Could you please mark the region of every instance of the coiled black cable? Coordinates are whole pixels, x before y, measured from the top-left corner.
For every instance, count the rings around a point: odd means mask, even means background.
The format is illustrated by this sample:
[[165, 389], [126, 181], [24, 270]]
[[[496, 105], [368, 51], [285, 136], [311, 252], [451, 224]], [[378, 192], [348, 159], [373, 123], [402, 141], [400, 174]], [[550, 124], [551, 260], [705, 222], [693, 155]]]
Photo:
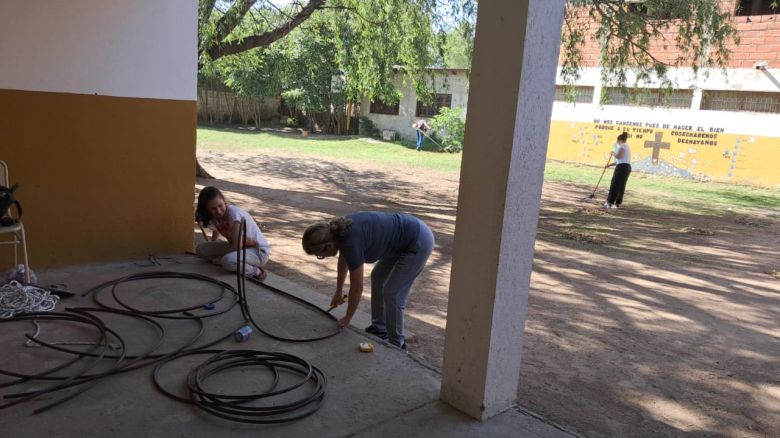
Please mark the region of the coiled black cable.
[[[155, 387], [168, 397], [196, 405], [213, 415], [233, 421], [256, 424], [269, 424], [293, 421], [310, 415], [319, 409], [324, 398], [327, 380], [324, 374], [305, 360], [289, 354], [251, 350], [213, 350], [208, 348], [232, 336], [232, 331], [204, 345], [191, 348], [204, 333], [203, 318], [225, 314], [238, 304], [244, 320], [243, 325], [251, 323], [258, 331], [271, 338], [287, 342], [310, 342], [329, 338], [339, 333], [341, 329], [324, 335], [307, 338], [292, 338], [276, 335], [263, 328], [253, 317], [247, 300], [245, 268], [246, 248], [242, 245], [237, 258], [236, 287], [202, 274], [160, 271], [134, 274], [105, 282], [85, 291], [82, 296], [91, 295], [98, 308], [73, 308], [63, 312], [40, 312], [24, 314], [0, 322], [25, 321], [55, 321], [85, 324], [96, 328], [98, 336], [89, 349], [83, 351], [47, 342], [30, 335], [25, 337], [43, 347], [75, 356], [52, 368], [32, 374], [0, 369], [0, 374], [19, 379], [1, 384], [0, 388], [27, 382], [45, 381], [52, 382], [50, 386], [30, 391], [4, 395], [4, 398], [14, 400], [0, 405], [2, 409], [51, 393], [73, 388], [68, 394], [32, 412], [41, 413], [84, 392], [106, 377], [155, 364], [153, 375]], [[207, 282], [220, 286], [220, 294], [204, 302], [176, 309], [145, 310], [129, 305], [119, 292], [118, 287], [127, 282], [152, 279], [189, 279]], [[273, 375], [273, 381], [263, 394], [237, 395], [213, 393], [203, 390], [203, 381], [220, 372], [243, 367], [266, 367]], [[121, 336], [94, 313], [107, 313], [136, 318], [154, 327], [158, 334], [156, 342], [140, 354], [128, 356], [125, 343]], [[159, 370], [166, 364], [178, 358], [198, 354], [213, 354], [205, 362], [191, 371], [186, 380], [190, 393], [190, 399], [179, 397], [164, 389], [158, 380]], [[200, 327], [198, 333], [186, 343], [167, 353], [156, 353], [165, 336], [165, 328], [152, 318], [196, 321]], [[252, 279], [258, 285], [315, 311], [335, 322], [336, 317], [307, 301], [281, 290]], [[219, 310], [206, 313], [194, 313], [207, 305], [214, 305], [225, 299], [228, 294], [233, 297], [230, 304]], [[299, 376], [297, 383], [278, 389], [280, 371]], [[272, 398], [295, 391], [306, 392], [297, 400], [280, 404]], [[122, 308], [113, 307], [100, 300], [100, 293], [110, 286], [113, 300]], [[57, 374], [84, 360], [88, 362], [71, 376]], [[114, 361], [109, 370], [90, 374], [90, 370], [107, 360]], [[109, 339], [117, 340], [121, 348], [118, 354], [108, 354]], [[243, 243], [246, 235], [246, 222], [242, 219], [238, 240]]]
[[[157, 364], [153, 373], [153, 381], [156, 388], [163, 394], [175, 400], [195, 405], [212, 415], [236, 422], [255, 424], [272, 424], [293, 421], [309, 416], [320, 408], [325, 396], [326, 376], [318, 369], [303, 359], [289, 354], [251, 350], [199, 350], [182, 353]], [[211, 392], [204, 389], [204, 382], [215, 375], [228, 370], [263, 367], [272, 373], [273, 378], [269, 387], [260, 393], [244, 395], [228, 394]], [[202, 354], [213, 355], [187, 373], [186, 382], [189, 398], [179, 396], [166, 389], [160, 382], [160, 371], [171, 361], [187, 356]], [[288, 374], [298, 375], [298, 380], [281, 388], [278, 387], [280, 381], [279, 374], [280, 370]], [[303, 392], [301, 396], [293, 401], [279, 402], [281, 397], [288, 401], [293, 391]]]

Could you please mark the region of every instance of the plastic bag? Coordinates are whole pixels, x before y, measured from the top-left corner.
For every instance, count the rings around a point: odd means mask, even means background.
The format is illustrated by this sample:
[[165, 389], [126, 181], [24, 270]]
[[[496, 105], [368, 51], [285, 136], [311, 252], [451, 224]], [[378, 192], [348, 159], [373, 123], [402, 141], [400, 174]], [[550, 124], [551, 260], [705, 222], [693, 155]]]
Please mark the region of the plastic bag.
[[25, 278], [26, 270], [26, 265], [20, 264], [15, 267], [7, 271], [5, 275], [5, 283], [9, 283], [12, 281], [16, 281], [22, 284], [37, 284], [37, 277], [34, 272], [35, 271], [30, 270], [30, 283], [27, 283]]

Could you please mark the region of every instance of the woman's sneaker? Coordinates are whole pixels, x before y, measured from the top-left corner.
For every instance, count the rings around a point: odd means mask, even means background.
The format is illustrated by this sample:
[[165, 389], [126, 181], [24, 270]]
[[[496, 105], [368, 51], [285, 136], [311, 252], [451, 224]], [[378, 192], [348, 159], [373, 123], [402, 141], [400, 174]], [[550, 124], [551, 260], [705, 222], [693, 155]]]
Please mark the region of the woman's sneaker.
[[374, 335], [382, 339], [387, 339], [388, 336], [386, 331], [381, 331], [374, 326], [375, 325], [369, 325], [371, 326], [365, 328], [365, 331], [370, 334]]

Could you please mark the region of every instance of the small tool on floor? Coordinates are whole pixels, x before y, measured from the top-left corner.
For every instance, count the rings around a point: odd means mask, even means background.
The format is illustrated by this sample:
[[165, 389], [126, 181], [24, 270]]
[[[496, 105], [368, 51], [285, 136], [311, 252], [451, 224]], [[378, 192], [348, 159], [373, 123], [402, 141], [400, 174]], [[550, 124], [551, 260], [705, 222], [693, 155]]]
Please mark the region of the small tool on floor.
[[45, 290], [54, 295], [56, 295], [62, 298], [69, 298], [75, 295], [74, 293], [67, 290], [67, 285], [63, 284], [52, 284], [54, 285], [42, 286], [36, 286]]
[[[329, 313], [338, 306], [336, 305], [332, 305], [327, 311], [327, 313]], [[345, 294], [341, 297], [345, 300], [343, 301], [346, 302], [348, 301], [348, 296], [349, 295]]]
[[252, 327], [248, 325], [241, 328], [235, 332], [233, 337], [236, 342], [242, 342], [248, 339], [253, 331]]
[[374, 350], [373, 344], [370, 342], [361, 342], [359, 345], [359, 350], [362, 352], [373, 352]]

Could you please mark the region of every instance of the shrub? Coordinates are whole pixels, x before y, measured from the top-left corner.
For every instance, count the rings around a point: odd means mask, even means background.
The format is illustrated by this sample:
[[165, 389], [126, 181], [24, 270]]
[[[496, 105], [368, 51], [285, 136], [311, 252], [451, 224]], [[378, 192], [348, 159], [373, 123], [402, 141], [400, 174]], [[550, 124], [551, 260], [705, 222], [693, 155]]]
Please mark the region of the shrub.
[[294, 117], [287, 117], [286, 122], [286, 126], [289, 127], [294, 128], [298, 126], [298, 120]]
[[430, 119], [430, 125], [433, 132], [433, 136], [441, 145], [446, 152], [462, 152], [465, 133], [465, 121], [463, 117], [463, 108], [441, 108], [439, 114]]
[[362, 115], [359, 119], [359, 127], [358, 132], [360, 136], [376, 138], [379, 137], [379, 132], [372, 120]]

